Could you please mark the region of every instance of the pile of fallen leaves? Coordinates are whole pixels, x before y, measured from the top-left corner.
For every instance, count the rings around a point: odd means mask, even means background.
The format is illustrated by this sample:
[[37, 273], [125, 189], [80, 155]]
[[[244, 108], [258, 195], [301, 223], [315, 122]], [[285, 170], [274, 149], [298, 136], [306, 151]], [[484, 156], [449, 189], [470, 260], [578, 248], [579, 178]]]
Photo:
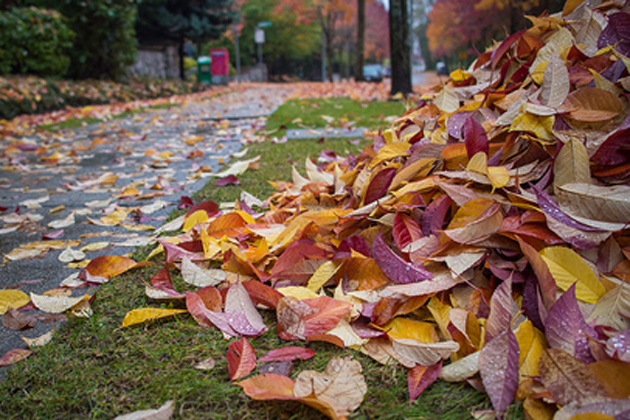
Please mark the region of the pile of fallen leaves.
[[[275, 311], [277, 336], [286, 341], [324, 341], [358, 350], [382, 363], [397, 363], [407, 368], [411, 401], [435, 380], [464, 381], [488, 394], [498, 416], [516, 399], [522, 402], [528, 418], [571, 418], [599, 412], [599, 418], [626, 418], [630, 409], [630, 255], [630, 162], [628, 104], [630, 57], [630, 15], [621, 2], [568, 2], [561, 14], [531, 19], [534, 26], [511, 36], [479, 57], [469, 71], [456, 70], [441, 91], [401, 116], [390, 129], [375, 135], [373, 143], [357, 156], [342, 157], [323, 152], [316, 163], [306, 160], [306, 178], [295, 171], [292, 182], [278, 182], [278, 193], [263, 202], [245, 193], [233, 211], [223, 211], [213, 202], [200, 203], [161, 231], [183, 230], [178, 236], [158, 238], [160, 245], [152, 255], [164, 252], [164, 268], [147, 284], [146, 293], [155, 302], [183, 300], [187, 309], [138, 308], [126, 315], [121, 327], [188, 312], [203, 328], [218, 328], [227, 339], [238, 338], [230, 344], [227, 356], [230, 379], [257, 400], [296, 400], [314, 406], [332, 418], [347, 416], [361, 404], [367, 388], [358, 361], [334, 358], [324, 372], [302, 371], [293, 379], [282, 374], [281, 364], [313, 355], [303, 348], [283, 347], [259, 359], [247, 337], [256, 337], [272, 327], [264, 323], [259, 311]], [[74, 285], [100, 283], [136, 264], [124, 257], [98, 257], [86, 267]], [[170, 271], [178, 269], [191, 290], [180, 292], [172, 285]], [[84, 310], [88, 296], [54, 310]], [[274, 373], [265, 373], [267, 363], [280, 363]], [[31, 298], [36, 307], [53, 304]]]
[[144, 79], [132, 80], [124, 84], [100, 80], [73, 81], [44, 79], [33, 76], [12, 76], [10, 77], [0, 77], [0, 119], [10, 119], [21, 114], [36, 114], [73, 107], [159, 98], [175, 95], [180, 95], [198, 92], [206, 90], [207, 86], [194, 82], [185, 82], [177, 80]]

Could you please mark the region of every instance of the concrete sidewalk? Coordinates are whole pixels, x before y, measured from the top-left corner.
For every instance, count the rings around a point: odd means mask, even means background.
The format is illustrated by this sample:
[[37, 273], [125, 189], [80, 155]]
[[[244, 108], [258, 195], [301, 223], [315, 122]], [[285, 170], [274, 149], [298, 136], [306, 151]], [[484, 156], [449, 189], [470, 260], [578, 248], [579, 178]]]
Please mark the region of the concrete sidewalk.
[[[8, 208], [0, 216], [0, 250], [5, 260], [0, 266], [0, 289], [13, 289], [40, 294], [58, 287], [63, 280], [81, 270], [58, 260], [68, 242], [37, 257], [22, 259], [23, 254], [11, 252], [22, 245], [42, 241], [42, 235], [64, 229], [59, 241], [73, 241], [73, 249], [77, 250], [95, 242], [104, 248], [85, 252], [85, 261], [101, 255], [122, 255], [151, 240], [151, 231], [136, 230], [148, 225], [158, 228], [178, 204], [182, 196], [191, 196], [208, 181], [202, 174], [220, 171], [221, 163], [237, 160], [244, 145], [255, 139], [254, 131], [265, 126], [265, 116], [270, 114], [294, 92], [292, 86], [260, 85], [238, 85], [229, 93], [166, 110], [158, 110], [53, 134], [0, 139], [0, 151], [12, 144], [17, 145], [20, 152], [0, 155], [0, 206]], [[49, 331], [52, 325], [39, 322], [35, 328], [16, 332], [0, 326], [0, 357], [13, 348], [27, 348], [20, 336], [35, 338]], [[101, 218], [113, 214], [127, 214], [126, 221], [109, 225], [110, 220]]]

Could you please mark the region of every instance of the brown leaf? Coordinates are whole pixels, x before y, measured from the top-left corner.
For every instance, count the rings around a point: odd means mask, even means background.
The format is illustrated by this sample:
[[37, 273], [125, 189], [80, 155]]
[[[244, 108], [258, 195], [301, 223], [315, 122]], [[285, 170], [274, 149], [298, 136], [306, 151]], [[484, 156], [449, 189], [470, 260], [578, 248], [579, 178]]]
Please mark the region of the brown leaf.
[[542, 355], [539, 364], [539, 371], [541, 379], [546, 388], [548, 389], [559, 405], [563, 406], [573, 402], [580, 404], [584, 404], [600, 400], [608, 397], [604, 388], [597, 380], [589, 370], [586, 365], [562, 350], [558, 349], [547, 349]]
[[20, 330], [35, 327], [38, 321], [37, 317], [33, 315], [22, 313], [14, 308], [9, 308], [9, 310], [3, 315], [2, 320], [2, 324], [5, 328], [13, 330]]

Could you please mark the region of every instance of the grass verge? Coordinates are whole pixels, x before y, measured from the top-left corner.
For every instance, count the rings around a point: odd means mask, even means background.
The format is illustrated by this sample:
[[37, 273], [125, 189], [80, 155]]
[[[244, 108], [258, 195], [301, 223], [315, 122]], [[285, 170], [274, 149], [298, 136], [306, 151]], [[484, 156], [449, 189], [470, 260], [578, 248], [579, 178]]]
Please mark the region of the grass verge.
[[[56, 333], [53, 342], [37, 350], [34, 355], [15, 366], [0, 385], [0, 411], [5, 419], [43, 418], [50, 419], [107, 419], [136, 410], [158, 407], [167, 400], [176, 399], [175, 418], [198, 419], [318, 419], [326, 418], [316, 410], [295, 402], [257, 402], [246, 397], [239, 387], [229, 383], [226, 355], [228, 343], [217, 330], [200, 328], [190, 316], [185, 315], [119, 330], [124, 314], [133, 309], [160, 306], [144, 296], [144, 285], [161, 267], [143, 267], [116, 278], [100, 288], [93, 304], [94, 314], [90, 319], [71, 319], [66, 327]], [[488, 398], [465, 383], [451, 384], [439, 381], [433, 384], [412, 405], [408, 404], [406, 369], [395, 365], [383, 366], [356, 351], [338, 348], [328, 343], [286, 343], [277, 338], [272, 311], [262, 311], [266, 324], [273, 326], [264, 335], [250, 340], [259, 357], [269, 350], [286, 345], [303, 345], [317, 351], [313, 360], [294, 362], [293, 375], [305, 370], [322, 370], [333, 356], [347, 356], [360, 360], [368, 386], [368, 392], [364, 402], [350, 419], [469, 419], [471, 411], [491, 408]], [[368, 144], [365, 139], [357, 146], [346, 139], [326, 139], [323, 143], [316, 140], [298, 140], [279, 145], [268, 141], [250, 146], [246, 159], [261, 155], [260, 169], [240, 175], [240, 185], [215, 187], [210, 182], [195, 196], [195, 201], [212, 200], [216, 202], [234, 201], [244, 189], [262, 199], [274, 190], [265, 180], [289, 180], [292, 162], [301, 170], [306, 156], [315, 157], [320, 151], [329, 149], [341, 154], [356, 153]], [[210, 371], [197, 370], [193, 366], [209, 357], [216, 359], [216, 366]], [[522, 418], [522, 412], [518, 406], [512, 406], [504, 418]], [[172, 277], [179, 291], [188, 288], [177, 274]], [[146, 259], [147, 249], [141, 249], [133, 256], [138, 260]], [[181, 308], [182, 303], [169, 305]]]
[[386, 118], [401, 115], [405, 110], [404, 105], [398, 101], [379, 102], [373, 101], [356, 101], [349, 98], [319, 98], [315, 99], [291, 99], [284, 104], [267, 120], [267, 131], [274, 131], [275, 136], [283, 136], [287, 129], [334, 127], [345, 127], [354, 122], [354, 126], [375, 129], [387, 125]]

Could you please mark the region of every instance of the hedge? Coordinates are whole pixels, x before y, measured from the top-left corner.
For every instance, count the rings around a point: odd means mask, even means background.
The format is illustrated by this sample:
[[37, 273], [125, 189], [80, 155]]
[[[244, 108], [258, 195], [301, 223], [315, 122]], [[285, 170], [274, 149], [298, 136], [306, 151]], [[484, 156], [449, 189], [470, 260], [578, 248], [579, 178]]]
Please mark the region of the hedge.
[[124, 84], [109, 81], [95, 80], [74, 81], [45, 79], [32, 76], [23, 77], [17, 76], [0, 77], [0, 119], [10, 119], [21, 114], [32, 114], [41, 113], [64, 109], [68, 107], [82, 106], [139, 100], [151, 99], [198, 92], [208, 89], [207, 85], [202, 85], [195, 82], [186, 82], [175, 80], [136, 79]]
[[75, 33], [67, 25], [66, 19], [58, 12], [53, 10], [39, 9], [34, 7], [22, 8], [14, 7], [0, 13], [0, 74], [33, 74], [41, 76], [60, 76], [66, 73], [70, 62], [69, 53]]

